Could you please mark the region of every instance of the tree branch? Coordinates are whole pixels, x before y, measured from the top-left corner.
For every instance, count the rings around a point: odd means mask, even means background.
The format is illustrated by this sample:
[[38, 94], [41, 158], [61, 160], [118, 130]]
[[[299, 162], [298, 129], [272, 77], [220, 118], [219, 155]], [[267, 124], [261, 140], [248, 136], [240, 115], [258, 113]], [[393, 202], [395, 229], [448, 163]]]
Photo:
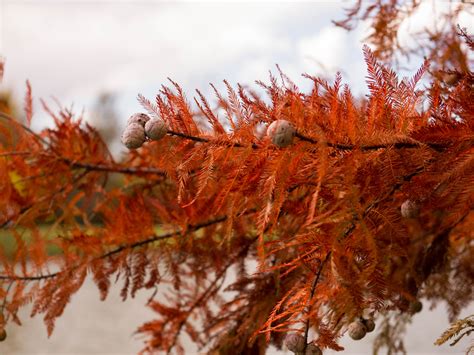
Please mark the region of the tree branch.
[[[446, 145], [439, 143], [421, 143], [397, 142], [388, 144], [384, 144], [364, 145], [360, 146], [328, 142], [323, 142], [329, 147], [341, 150], [345, 150], [349, 151], [352, 150], [359, 149], [363, 151], [369, 151], [388, 148], [392, 147], [396, 149], [413, 148], [419, 148], [425, 145], [437, 151], [441, 151], [447, 147]], [[314, 144], [318, 144], [319, 142], [312, 138], [305, 136], [300, 133], [296, 132], [295, 136], [300, 139], [307, 142]]]
[[165, 177], [167, 175], [163, 170], [155, 168], [128, 167], [124, 166], [117, 165], [113, 165], [97, 164], [82, 162], [72, 161], [66, 158], [62, 158], [60, 159], [74, 168], [83, 168], [91, 171], [112, 172], [126, 174], [131, 174], [146, 173], [153, 174]]
[[[378, 144], [357, 146], [355, 145], [328, 142], [324, 142], [327, 146], [338, 150], [349, 151], [359, 149], [362, 151], [371, 151], [381, 149], [386, 149], [391, 148], [400, 149], [419, 148], [423, 146], [427, 146], [437, 151], [441, 151], [447, 148], [449, 146], [441, 143], [407, 142], [397, 142], [386, 144]], [[168, 131], [168, 135], [176, 136], [181, 138], [203, 143], [210, 143], [214, 141], [212, 139], [195, 136], [173, 131]], [[314, 144], [319, 144], [319, 141], [297, 132], [294, 135], [301, 140]], [[230, 147], [234, 147], [243, 148], [248, 146], [239, 143], [227, 142], [219, 142], [220, 144], [229, 146]], [[260, 146], [253, 142], [251, 145], [253, 149], [258, 149]]]
[[[158, 241], [164, 240], [181, 234], [181, 231], [176, 231], [161, 235], [155, 235], [149, 238], [133, 243], [120, 246], [108, 252], [93, 259], [92, 261], [103, 259], [107, 258], [111, 256], [119, 253], [127, 249], [134, 249]], [[75, 265], [70, 268], [57, 272], [44, 275], [32, 276], [14, 276], [0, 275], [0, 280], [7, 280], [30, 281], [39, 281], [56, 277], [60, 274], [66, 272], [70, 272], [75, 270], [81, 265]], [[215, 224], [223, 222], [229, 217], [223, 216], [218, 218], [204, 222], [199, 224], [193, 225], [188, 226], [187, 232], [194, 232], [198, 230], [209, 226]]]
[[[175, 136], [185, 139], [191, 140], [196, 142], [209, 143], [217, 143], [217, 142], [211, 139], [200, 137], [189, 135], [183, 133], [172, 131], [168, 131], [169, 136], [170, 135]], [[218, 142], [219, 144], [231, 147], [235, 147], [242, 148], [247, 147], [247, 145], [239, 144], [241, 143], [231, 142]], [[252, 142], [251, 147], [254, 149], [258, 149], [258, 145]]]

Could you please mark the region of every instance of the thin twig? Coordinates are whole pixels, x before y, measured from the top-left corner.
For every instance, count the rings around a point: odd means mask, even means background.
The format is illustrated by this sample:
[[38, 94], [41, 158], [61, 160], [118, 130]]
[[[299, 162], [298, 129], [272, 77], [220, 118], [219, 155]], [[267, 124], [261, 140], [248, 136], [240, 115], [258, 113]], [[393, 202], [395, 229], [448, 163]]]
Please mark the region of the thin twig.
[[0, 153], [0, 157], [16, 156], [21, 155], [31, 155], [32, 153], [28, 151], [8, 151], [10, 152]]
[[49, 143], [43, 138], [39, 135], [33, 131], [28, 127], [14, 119], [13, 117], [3, 112], [0, 112], [0, 117], [5, 119], [21, 127], [26, 131], [29, 133], [36, 139], [42, 143], [48, 146], [49, 146]]
[[[248, 147], [248, 145], [244, 145], [240, 143], [236, 142], [224, 142], [211, 139], [202, 137], [194, 136], [178, 132], [172, 131], [168, 131], [168, 134], [174, 136], [198, 142], [205, 143], [217, 143], [221, 145], [226, 145], [224, 146], [243, 148]], [[251, 146], [253, 149], [257, 149], [258, 147], [257, 143], [252, 143]]]
[[[28, 211], [33, 207], [39, 203], [45, 200], [50, 198], [52, 202], [52, 200], [57, 194], [61, 193], [69, 186], [69, 182], [63, 185], [58, 189], [47, 195], [41, 197], [37, 200], [21, 208], [18, 214], [19, 215], [14, 216], [18, 223], [18, 218], [20, 218]], [[72, 182], [72, 186], [80, 180], [90, 172], [86, 170], [74, 178]], [[12, 222], [12, 218], [11, 218], [9, 219], [8, 219], [0, 225], [0, 229], [4, 228], [6, 226], [11, 222]]]
[[7, 300], [7, 297], [10, 290], [14, 282], [12, 279], [8, 286], [5, 293], [5, 297], [2, 303], [0, 311], [0, 315], [3, 315]]
[[209, 142], [210, 140], [206, 138], [189, 135], [182, 133], [169, 130], [167, 133], [170, 135], [175, 136], [186, 139], [198, 142]]
[[308, 313], [308, 317], [306, 321], [304, 337], [304, 341], [305, 345], [304, 344], [303, 354], [306, 350], [306, 349], [308, 341], [308, 336], [310, 325], [310, 319], [309, 317], [311, 305], [311, 300], [312, 300], [315, 293], [316, 287], [318, 283], [324, 267], [326, 263], [329, 259], [332, 252], [328, 252], [325, 258], [321, 263], [320, 267], [316, 276], [312, 284], [310, 293], [310, 297], [308, 300], [307, 309]]
[[153, 174], [161, 176], [166, 176], [166, 174], [163, 170], [155, 168], [147, 167], [149, 168], [133, 167], [129, 167], [117, 165], [94, 164], [85, 162], [73, 161], [69, 159], [65, 158], [60, 159], [74, 168], [83, 168], [92, 171], [113, 172], [125, 174], [135, 174], [142, 173]]

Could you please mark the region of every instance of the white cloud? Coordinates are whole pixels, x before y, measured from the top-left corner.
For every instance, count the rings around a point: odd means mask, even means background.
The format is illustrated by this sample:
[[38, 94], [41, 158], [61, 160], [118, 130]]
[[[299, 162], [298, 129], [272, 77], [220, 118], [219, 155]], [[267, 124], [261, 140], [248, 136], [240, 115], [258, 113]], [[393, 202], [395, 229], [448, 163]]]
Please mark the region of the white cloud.
[[332, 74], [341, 69], [347, 58], [347, 54], [346, 50], [347, 46], [346, 42], [347, 38], [346, 32], [342, 29], [334, 26], [328, 26], [313, 36], [302, 38], [298, 44], [298, 49], [301, 56], [304, 60], [306, 70], [312, 73], [321, 73]]
[[[3, 31], [4, 41], [2, 51], [7, 58], [7, 70], [4, 84], [22, 93], [24, 80], [30, 77], [36, 92], [42, 96], [51, 94], [63, 99], [97, 90], [110, 89], [121, 90], [153, 82], [163, 82], [167, 76], [191, 76], [213, 71], [246, 58], [287, 50], [287, 41], [281, 41], [274, 30], [286, 16], [297, 12], [302, 5], [277, 4], [269, 8], [268, 4], [207, 4], [203, 5], [178, 3], [130, 4], [52, 3], [40, 4], [7, 2], [5, 8]], [[20, 15], [23, 21], [15, 21]]]
[[[340, 17], [341, 5], [336, 2], [279, 3], [271, 2], [196, 3], [163, 1], [159, 2], [57, 1], [50, 0], [44, 3], [3, 1], [3, 42], [0, 51], [7, 59], [3, 88], [13, 89], [20, 101], [25, 90], [24, 83], [27, 78], [32, 82], [34, 96], [46, 98], [53, 96], [68, 107], [74, 101], [76, 111], [90, 107], [99, 92], [108, 91], [119, 93], [117, 103], [124, 116], [138, 108], [135, 98], [139, 91], [151, 98], [170, 77], [181, 85], [191, 100], [194, 88], [199, 88], [206, 95], [211, 93], [207, 83], [212, 82], [219, 86], [224, 78], [234, 83], [252, 84], [256, 79], [267, 80], [269, 70], [275, 71], [276, 63], [297, 83], [308, 83], [299, 76], [303, 71], [313, 72], [316, 67], [310, 58], [316, 58], [333, 67], [341, 50], [334, 47], [341, 35], [339, 29], [331, 29], [330, 19]], [[321, 27], [328, 26], [320, 36], [313, 36]], [[318, 50], [318, 46], [331, 47], [324, 53]], [[44, 118], [37, 115], [36, 122]]]
[[[431, 30], [440, 29], [445, 22], [441, 20], [443, 16], [453, 9], [456, 4], [446, 1], [432, 1], [422, 1], [417, 10], [409, 17], [402, 22], [398, 34], [398, 38], [402, 46], [413, 47], [418, 46], [413, 35], [422, 32], [427, 28]], [[459, 14], [459, 23], [462, 27], [466, 27], [471, 34], [474, 30], [474, 16], [469, 11], [464, 11]]]
[[[334, 4], [274, 3], [234, 3], [230, 4], [210, 3], [198, 4], [165, 2], [151, 3], [85, 3], [51, 1], [41, 4], [30, 2], [5, 2], [3, 31], [4, 42], [2, 50], [7, 57], [8, 67], [7, 83], [14, 86], [28, 78], [35, 82], [36, 90], [63, 97], [72, 87], [94, 85], [115, 74], [123, 78], [122, 70], [150, 81], [179, 72], [213, 71], [221, 66], [244, 58], [266, 54], [271, 57], [275, 52], [289, 51], [287, 32], [295, 31], [314, 32], [319, 28], [316, 21], [313, 28], [300, 26], [308, 19], [318, 19], [335, 8]], [[121, 84], [130, 86], [125, 79]], [[147, 76], [143, 77], [143, 72], [148, 72]]]

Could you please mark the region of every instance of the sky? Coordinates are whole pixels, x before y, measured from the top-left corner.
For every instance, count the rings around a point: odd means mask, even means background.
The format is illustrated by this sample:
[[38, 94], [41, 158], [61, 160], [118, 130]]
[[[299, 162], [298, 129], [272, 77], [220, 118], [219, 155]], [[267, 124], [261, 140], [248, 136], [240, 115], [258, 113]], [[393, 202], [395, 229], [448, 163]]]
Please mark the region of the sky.
[[268, 70], [276, 71], [275, 64], [279, 64], [285, 73], [303, 86], [309, 87], [310, 82], [300, 78], [301, 73], [322, 74], [331, 80], [337, 70], [343, 71], [345, 78], [356, 83], [364, 80], [361, 46], [357, 39], [358, 32], [349, 33], [332, 25], [331, 19], [341, 18], [341, 4], [336, 1], [316, 2], [218, 2], [196, 3], [192, 2], [152, 1], [40, 1], [3, 0], [1, 11], [0, 51], [6, 60], [3, 88], [11, 89], [19, 99], [24, 95], [26, 78], [30, 80], [35, 97], [49, 98], [54, 95], [65, 107], [73, 103], [77, 110], [88, 109], [99, 93], [110, 92], [119, 96], [117, 102], [124, 117], [140, 109], [136, 99], [138, 92], [152, 98], [169, 77], [181, 84], [191, 99], [196, 88], [211, 96], [209, 82], [223, 88], [221, 80], [226, 79], [233, 83], [252, 84], [256, 80], [268, 80]]
[[[240, 83], [255, 88], [255, 80], [267, 81], [269, 70], [276, 72], [276, 64], [304, 90], [308, 90], [312, 82], [301, 77], [302, 72], [317, 75], [332, 80], [339, 70], [356, 96], [366, 94], [365, 73], [362, 51], [363, 40], [367, 31], [364, 23], [352, 33], [336, 27], [330, 21], [340, 19], [353, 1], [264, 1], [212, 2], [174, 1], [42, 0], [0, 0], [0, 53], [5, 59], [5, 75], [0, 90], [11, 90], [20, 103], [25, 91], [25, 80], [30, 80], [35, 98], [43, 98], [54, 107], [53, 97], [66, 107], [73, 107], [75, 112], [85, 112], [85, 117], [93, 121], [94, 104], [101, 93], [115, 94], [120, 128], [125, 125], [127, 117], [142, 109], [136, 99], [139, 92], [152, 100], [168, 77], [181, 84], [191, 102], [197, 88], [212, 102], [213, 97], [209, 83], [213, 83], [224, 91], [222, 82], [225, 78], [232, 84]], [[400, 38], [410, 44], [409, 33], [434, 22], [433, 7], [426, 1], [411, 23], [405, 24]], [[39, 129], [52, 123], [41, 110], [36, 100], [36, 115], [33, 121], [33, 128]], [[446, 5], [446, 0], [435, 1], [439, 11]], [[469, 21], [474, 19], [468, 17], [463, 21], [469, 25]], [[417, 69], [418, 63], [413, 63], [413, 71]]]

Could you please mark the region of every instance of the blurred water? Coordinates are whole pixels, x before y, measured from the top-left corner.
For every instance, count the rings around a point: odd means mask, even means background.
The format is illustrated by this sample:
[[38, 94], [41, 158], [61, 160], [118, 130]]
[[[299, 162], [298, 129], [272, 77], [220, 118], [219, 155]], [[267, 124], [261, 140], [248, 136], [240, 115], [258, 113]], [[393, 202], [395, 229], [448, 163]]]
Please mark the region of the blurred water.
[[[12, 324], [7, 326], [8, 337], [6, 341], [0, 344], [0, 355], [67, 354], [112, 354], [116, 355], [129, 354], [136, 354], [143, 346], [143, 339], [133, 333], [142, 323], [153, 318], [154, 314], [145, 305], [152, 292], [139, 292], [134, 299], [130, 299], [123, 303], [119, 295], [120, 287], [113, 288], [106, 301], [99, 301], [99, 291], [89, 278], [79, 292], [75, 295], [62, 316], [57, 320], [55, 329], [51, 338], [47, 338], [46, 329], [40, 317], [30, 318], [29, 314], [31, 307], [24, 308], [20, 315], [23, 323], [22, 327]], [[448, 322], [445, 310], [440, 307], [432, 311], [425, 308], [422, 312], [414, 316], [413, 323], [408, 327], [405, 342], [408, 354], [435, 354], [439, 353], [464, 354], [465, 350], [469, 344], [469, 338], [465, 339], [452, 348], [448, 345], [438, 347], [433, 345], [434, 340], [447, 328]], [[337, 354], [371, 354], [372, 342], [376, 332], [368, 334], [362, 341], [353, 341], [346, 335], [341, 340], [341, 344], [347, 349]], [[466, 316], [474, 313], [474, 303], [469, 308], [464, 310], [461, 316]], [[277, 351], [273, 347], [266, 354], [290, 354], [290, 352]], [[192, 354], [197, 353], [189, 342], [186, 346], [187, 353]], [[337, 353], [330, 351], [325, 351], [324, 355]]]

